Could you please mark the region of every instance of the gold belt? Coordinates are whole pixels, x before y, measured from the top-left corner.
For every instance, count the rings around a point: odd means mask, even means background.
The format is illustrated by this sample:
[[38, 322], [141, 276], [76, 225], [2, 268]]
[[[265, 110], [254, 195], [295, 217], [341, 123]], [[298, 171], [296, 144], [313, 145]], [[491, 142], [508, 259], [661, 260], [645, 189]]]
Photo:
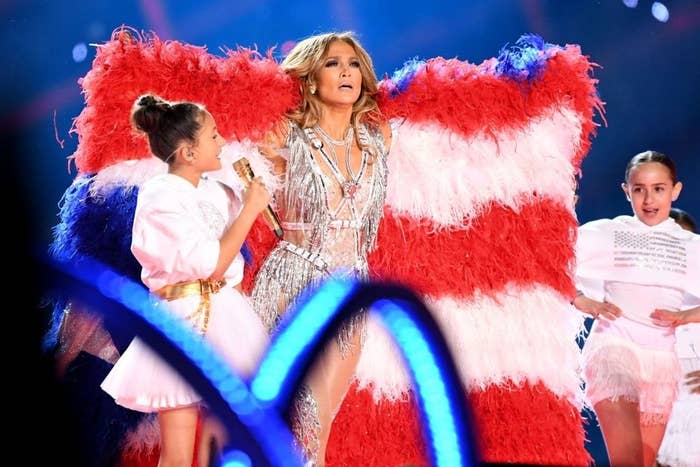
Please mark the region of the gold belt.
[[193, 281], [181, 282], [164, 286], [153, 292], [163, 299], [169, 301], [190, 296], [197, 295], [201, 296], [199, 305], [196, 311], [185, 318], [202, 324], [199, 326], [200, 334], [204, 335], [207, 329], [210, 315], [210, 294], [218, 292], [226, 283], [225, 279], [219, 280], [200, 279]]

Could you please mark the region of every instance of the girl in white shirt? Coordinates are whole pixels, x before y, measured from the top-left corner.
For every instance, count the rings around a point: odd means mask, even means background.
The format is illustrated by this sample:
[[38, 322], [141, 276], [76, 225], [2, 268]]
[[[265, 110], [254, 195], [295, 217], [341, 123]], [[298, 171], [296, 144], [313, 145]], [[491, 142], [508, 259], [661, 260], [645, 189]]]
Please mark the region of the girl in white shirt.
[[589, 222], [579, 228], [576, 246], [576, 280], [579, 291], [573, 303], [576, 308], [597, 318], [583, 348], [586, 393], [599, 421], [611, 465], [653, 467], [677, 391], [680, 371], [674, 349], [676, 335], [667, 327], [658, 325], [650, 315], [657, 310], [677, 311], [697, 308], [700, 304], [700, 236], [685, 231], [669, 217], [672, 202], [678, 198], [683, 185], [677, 179], [675, 164], [665, 155], [652, 150], [635, 155], [628, 163], [622, 188], [631, 204], [635, 216], [622, 216]]
[[[270, 202], [270, 195], [258, 179], [251, 182], [241, 201], [224, 185], [203, 175], [221, 168], [220, 153], [225, 140], [218, 133], [213, 117], [204, 107], [191, 103], [169, 103], [156, 96], [147, 95], [138, 99], [132, 115], [132, 124], [147, 135], [152, 153], [168, 164], [168, 173], [156, 176], [145, 183], [139, 191], [133, 226], [131, 251], [142, 266], [141, 280], [155, 294], [168, 302], [162, 309], [188, 321], [194, 332], [201, 334], [232, 367], [247, 376], [255, 369], [268, 341], [266, 330], [241, 291], [244, 261], [240, 251], [246, 237], [256, 218]], [[102, 383], [102, 388], [124, 407], [144, 412], [157, 412], [161, 435], [159, 467], [192, 467], [201, 398], [171, 366], [137, 337], [131, 343]]]

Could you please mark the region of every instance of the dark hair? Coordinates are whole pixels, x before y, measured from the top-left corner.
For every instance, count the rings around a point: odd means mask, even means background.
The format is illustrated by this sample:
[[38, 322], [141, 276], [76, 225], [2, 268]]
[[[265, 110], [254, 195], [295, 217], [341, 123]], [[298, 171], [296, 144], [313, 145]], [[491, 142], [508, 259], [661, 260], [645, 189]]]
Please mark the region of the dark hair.
[[672, 207], [669, 214], [677, 223], [683, 227], [683, 225], [687, 226], [692, 233], [698, 233], [697, 226], [692, 216], [687, 212], [679, 208]]
[[632, 169], [644, 163], [653, 162], [658, 162], [665, 166], [669, 171], [674, 186], [677, 181], [677, 172], [675, 164], [671, 159], [671, 158], [664, 154], [656, 151], [648, 150], [634, 156], [628, 163], [625, 172], [625, 182], [629, 182], [629, 176]]
[[150, 149], [153, 154], [165, 162], [169, 162], [181, 143], [185, 141], [192, 143], [196, 141], [197, 135], [202, 125], [204, 108], [197, 104], [187, 102], [171, 103], [155, 95], [148, 94], [137, 98], [131, 117], [132, 124], [139, 130], [147, 134]]

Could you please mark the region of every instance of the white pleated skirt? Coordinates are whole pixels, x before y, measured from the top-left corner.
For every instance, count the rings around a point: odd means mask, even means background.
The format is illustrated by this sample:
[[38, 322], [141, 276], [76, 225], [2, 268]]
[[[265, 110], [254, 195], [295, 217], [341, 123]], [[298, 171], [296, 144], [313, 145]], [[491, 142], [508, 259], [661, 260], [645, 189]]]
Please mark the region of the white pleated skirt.
[[[130, 344], [101, 384], [102, 389], [112, 396], [118, 404], [127, 408], [143, 412], [152, 412], [188, 406], [201, 402], [202, 398], [173, 367], [162, 358], [143, 341], [137, 337]], [[247, 378], [254, 372], [267, 346], [269, 337], [262, 323], [252, 308], [248, 298], [229, 286], [212, 295], [208, 326], [204, 338], [239, 375]], [[171, 312], [182, 318], [189, 316], [196, 310], [201, 296], [191, 296], [169, 302], [163, 312]], [[198, 329], [193, 325], [193, 333], [199, 333]]]

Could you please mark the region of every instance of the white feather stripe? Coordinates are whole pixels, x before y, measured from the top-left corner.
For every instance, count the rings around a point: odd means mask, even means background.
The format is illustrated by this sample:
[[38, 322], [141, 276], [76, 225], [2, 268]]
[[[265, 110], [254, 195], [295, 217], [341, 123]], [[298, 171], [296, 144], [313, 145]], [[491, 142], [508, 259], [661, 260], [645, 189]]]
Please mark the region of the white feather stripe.
[[208, 173], [210, 176], [218, 179], [234, 188], [241, 189], [244, 185], [233, 168], [233, 162], [243, 157], [247, 158], [253, 172], [256, 177], [260, 177], [265, 185], [269, 190], [274, 191], [281, 188], [281, 179], [274, 175], [272, 164], [268, 159], [259, 152], [255, 143], [249, 140], [237, 141], [229, 143], [222, 148], [221, 156], [222, 168], [217, 171]]
[[221, 157], [222, 167], [220, 170], [207, 174], [211, 177], [221, 181], [233, 188], [236, 192], [240, 192], [245, 185], [233, 168], [233, 162], [243, 157], [248, 159], [251, 169], [256, 177], [260, 177], [267, 188], [272, 193], [281, 189], [283, 178], [274, 175], [272, 163], [264, 156], [259, 151], [256, 144], [248, 139], [243, 141], [236, 141], [229, 143], [222, 148]]
[[517, 209], [524, 203], [530, 203], [534, 194], [544, 195], [566, 206], [573, 212], [573, 194], [575, 185], [573, 159], [580, 144], [581, 124], [578, 114], [571, 109], [562, 106], [550, 109], [544, 116], [533, 120], [522, 130], [507, 128], [495, 135], [480, 134], [466, 139], [435, 124], [413, 124], [408, 121], [397, 126], [394, 142], [388, 161], [389, 169], [387, 203], [394, 211], [411, 217], [432, 219], [439, 226], [460, 226], [465, 218], [472, 219], [481, 213], [489, 203], [497, 203]]
[[152, 155], [150, 158], [141, 159], [125, 160], [104, 168], [96, 174], [90, 186], [91, 195], [95, 195], [111, 191], [116, 188], [131, 187], [139, 187], [146, 181], [154, 176], [168, 172], [167, 164]]
[[[222, 164], [222, 168], [207, 175], [218, 180], [233, 188], [239, 193], [246, 185], [243, 180], [242, 181], [233, 168], [233, 162], [243, 157], [248, 157], [253, 152], [257, 152], [252, 144], [248, 141], [244, 142], [235, 142], [229, 143], [224, 146], [220, 155]], [[253, 167], [251, 163], [251, 168]]]
[[[225, 183], [238, 192], [242, 189], [243, 185], [233, 168], [233, 162], [242, 157], [248, 158], [252, 169], [256, 176], [260, 176], [267, 187], [273, 191], [279, 188], [282, 181], [272, 173], [272, 165], [257, 149], [257, 145], [248, 140], [244, 141], [236, 141], [225, 145], [220, 154], [222, 166], [220, 170], [209, 172], [207, 175]], [[146, 181], [156, 175], [166, 173], [168, 169], [167, 164], [153, 156], [148, 158], [122, 161], [103, 169], [97, 173], [91, 185], [91, 194], [103, 193], [115, 188], [128, 187], [139, 187]]]
[[[490, 385], [511, 381], [517, 384], [526, 381], [534, 384], [542, 382], [557, 395], [566, 398], [580, 408], [584, 402], [580, 384], [581, 353], [575, 339], [583, 330], [583, 316], [574, 310], [565, 298], [551, 288], [539, 285], [525, 289], [508, 285], [494, 298], [478, 295], [465, 302], [449, 297], [424, 300], [443, 332], [465, 386], [471, 390], [483, 389]], [[387, 398], [391, 400], [402, 398], [409, 387], [410, 381], [397, 348], [376, 316], [369, 320], [368, 332], [356, 375], [360, 387], [372, 387], [375, 399]]]

